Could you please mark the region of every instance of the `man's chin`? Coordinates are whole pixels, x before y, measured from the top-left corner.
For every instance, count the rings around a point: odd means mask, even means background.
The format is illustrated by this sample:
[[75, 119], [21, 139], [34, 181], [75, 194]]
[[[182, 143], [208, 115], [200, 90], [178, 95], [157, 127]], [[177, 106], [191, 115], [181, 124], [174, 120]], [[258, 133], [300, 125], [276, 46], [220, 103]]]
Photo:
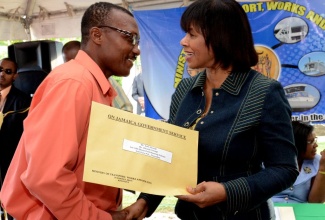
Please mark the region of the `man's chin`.
[[119, 73], [114, 76], [121, 77], [128, 77], [130, 74], [130, 72], [126, 72], [128, 73]]

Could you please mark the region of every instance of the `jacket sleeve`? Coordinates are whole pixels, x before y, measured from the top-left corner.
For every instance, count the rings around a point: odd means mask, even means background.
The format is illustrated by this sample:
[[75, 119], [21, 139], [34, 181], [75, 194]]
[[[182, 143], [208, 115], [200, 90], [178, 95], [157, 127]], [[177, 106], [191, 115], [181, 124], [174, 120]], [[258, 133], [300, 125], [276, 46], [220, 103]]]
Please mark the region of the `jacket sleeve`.
[[159, 205], [164, 197], [164, 196], [153, 195], [151, 194], [141, 193], [138, 198], [138, 199], [142, 198], [143, 199], [147, 202], [148, 207], [148, 211], [147, 212], [146, 217], [150, 217], [152, 215]]
[[227, 194], [227, 199], [226, 204], [220, 204], [229, 213], [239, 212], [242, 210], [248, 210], [257, 206], [271, 197], [275, 194], [291, 186], [298, 176], [297, 161], [297, 152], [295, 147], [291, 123], [291, 108], [286, 98], [281, 84], [274, 80], [270, 85], [266, 94], [262, 111], [260, 123], [257, 129], [257, 141], [261, 148], [262, 160], [264, 164], [265, 168], [255, 174], [248, 177], [244, 177], [222, 183], [225, 187]]

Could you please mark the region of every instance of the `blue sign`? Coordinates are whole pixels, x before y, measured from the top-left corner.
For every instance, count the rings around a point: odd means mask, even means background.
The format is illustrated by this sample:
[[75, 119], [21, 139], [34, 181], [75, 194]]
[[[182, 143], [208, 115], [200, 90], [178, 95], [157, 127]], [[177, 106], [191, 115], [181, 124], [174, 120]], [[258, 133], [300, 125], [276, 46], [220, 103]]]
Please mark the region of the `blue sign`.
[[[254, 68], [268, 77], [278, 80], [283, 86], [288, 100], [292, 108], [293, 113], [292, 120], [319, 122], [325, 121], [325, 99], [322, 95], [325, 91], [325, 2], [321, 0], [310, 1], [304, 0], [296, 0], [294, 1], [259, 2], [241, 3], [249, 19], [251, 25], [255, 46], [259, 56], [259, 62]], [[133, 11], [139, 25], [141, 38], [140, 46], [143, 77], [146, 95], [146, 116], [158, 119], [168, 119], [171, 97], [180, 80], [185, 77], [190, 77], [180, 43], [185, 34], [180, 27], [180, 19], [185, 8], [145, 11]]]

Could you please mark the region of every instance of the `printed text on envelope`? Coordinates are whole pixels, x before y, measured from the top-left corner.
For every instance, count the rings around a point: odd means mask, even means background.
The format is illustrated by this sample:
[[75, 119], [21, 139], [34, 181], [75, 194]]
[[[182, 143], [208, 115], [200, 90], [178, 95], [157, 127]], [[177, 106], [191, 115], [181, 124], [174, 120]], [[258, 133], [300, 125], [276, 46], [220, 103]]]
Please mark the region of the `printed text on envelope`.
[[166, 162], [171, 163], [172, 159], [172, 152], [171, 152], [161, 149], [144, 144], [129, 140], [125, 139], [124, 138], [123, 145], [123, 149], [128, 151], [144, 155], [161, 160]]

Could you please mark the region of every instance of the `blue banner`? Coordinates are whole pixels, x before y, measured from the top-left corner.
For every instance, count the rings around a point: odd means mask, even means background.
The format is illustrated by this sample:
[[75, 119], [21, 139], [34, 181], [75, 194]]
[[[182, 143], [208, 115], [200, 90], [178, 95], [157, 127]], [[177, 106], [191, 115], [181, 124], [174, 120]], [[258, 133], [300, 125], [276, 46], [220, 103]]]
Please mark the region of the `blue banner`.
[[[325, 25], [325, 4], [323, 0], [296, 0], [294, 1], [259, 2], [241, 3], [250, 21], [256, 49], [259, 55], [259, 63], [253, 68], [269, 77], [278, 80], [283, 86], [287, 97], [293, 111], [292, 120], [298, 120], [316, 122], [325, 122], [325, 97], [321, 96], [325, 93], [325, 41], [324, 37]], [[146, 95], [146, 116], [158, 119], [168, 119], [171, 97], [180, 80], [185, 77], [190, 77], [182, 52], [180, 41], [185, 34], [180, 28], [180, 18], [185, 8], [145, 11], [133, 11], [139, 25], [141, 37], [140, 47], [143, 77]]]

